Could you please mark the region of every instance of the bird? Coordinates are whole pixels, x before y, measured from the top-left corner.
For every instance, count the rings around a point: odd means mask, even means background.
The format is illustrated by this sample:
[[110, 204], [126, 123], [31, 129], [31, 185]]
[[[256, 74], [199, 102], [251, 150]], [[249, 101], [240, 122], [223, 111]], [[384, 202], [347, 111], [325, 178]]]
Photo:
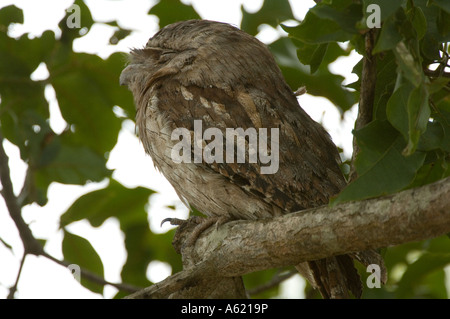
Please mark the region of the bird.
[[[138, 134], [146, 153], [150, 155], [156, 167], [172, 185], [183, 202], [199, 211], [209, 219], [217, 223], [234, 219], [254, 220], [270, 218], [326, 204], [347, 185], [340, 168], [339, 153], [329, 134], [302, 109], [295, 94], [286, 82], [282, 73], [268, 47], [256, 38], [230, 24], [207, 20], [186, 20], [167, 25], [151, 37], [143, 48], [132, 49], [128, 56], [128, 62], [120, 76], [120, 84], [128, 86], [133, 95], [136, 108], [136, 123]], [[352, 295], [358, 299], [362, 293], [362, 283], [352, 259], [367, 263], [374, 260], [379, 263], [382, 258], [374, 251], [350, 255], [340, 255], [299, 264], [296, 268], [325, 298], [348, 298]]]

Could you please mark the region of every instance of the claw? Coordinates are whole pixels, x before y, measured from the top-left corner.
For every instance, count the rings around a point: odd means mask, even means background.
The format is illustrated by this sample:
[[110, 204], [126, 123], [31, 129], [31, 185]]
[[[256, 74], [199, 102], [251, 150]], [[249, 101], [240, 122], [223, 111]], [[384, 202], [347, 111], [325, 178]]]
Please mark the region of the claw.
[[228, 216], [222, 216], [220, 217], [210, 217], [206, 219], [202, 219], [194, 229], [187, 240], [186, 243], [187, 246], [193, 246], [200, 235], [203, 232], [211, 226], [215, 225], [214, 228], [217, 231], [219, 227], [220, 226], [232, 219]]
[[193, 226], [193, 228], [187, 238], [184, 244], [185, 247], [190, 247], [194, 245], [200, 234], [208, 228], [214, 225], [214, 229], [217, 230], [222, 225], [231, 220], [230, 216], [212, 217], [206, 218], [206, 219], [199, 216], [192, 216], [187, 220], [175, 218], [167, 218], [163, 219], [160, 226], [162, 227], [164, 223], [168, 222], [172, 225], [176, 226], [180, 226], [185, 224], [189, 224], [193, 223], [198, 225]]
[[216, 232], [218, 230], [219, 226], [220, 226], [232, 220], [233, 219], [228, 216], [222, 216], [218, 218], [215, 224], [215, 226]]
[[162, 227], [164, 223], [168, 222], [172, 225], [178, 226], [186, 222], [186, 220], [175, 218], [167, 218], [163, 219], [160, 225], [160, 227]]

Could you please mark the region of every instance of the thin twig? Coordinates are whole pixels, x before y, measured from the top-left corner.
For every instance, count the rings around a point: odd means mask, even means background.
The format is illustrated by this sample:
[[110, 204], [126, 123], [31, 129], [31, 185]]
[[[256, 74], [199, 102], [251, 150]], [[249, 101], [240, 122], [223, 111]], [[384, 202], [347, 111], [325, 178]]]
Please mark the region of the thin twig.
[[[126, 292], [133, 293], [143, 288], [124, 283], [116, 283], [110, 282], [106, 280], [94, 273], [86, 269], [80, 268], [80, 275], [86, 279], [92, 282], [102, 285], [109, 285]], [[67, 267], [73, 263], [64, 260], [60, 260], [52, 256], [45, 252], [41, 255], [47, 258], [64, 267]]]
[[15, 283], [10, 289], [7, 299], [14, 299], [15, 291], [16, 293], [17, 289], [19, 281], [22, 271], [23, 267], [27, 254], [25, 253], [24, 253], [22, 258], [16, 279]]
[[262, 292], [270, 289], [278, 285], [282, 282], [292, 277], [293, 275], [298, 274], [298, 270], [290, 270], [292, 271], [282, 273], [274, 276], [271, 280], [264, 284], [248, 290], [247, 293], [251, 296], [255, 295]]
[[427, 68], [424, 69], [424, 74], [430, 77], [436, 78], [439, 77], [443, 77], [450, 78], [450, 73], [442, 71], [445, 69], [445, 65], [443, 65], [443, 68], [437, 68], [437, 69], [433, 71]]

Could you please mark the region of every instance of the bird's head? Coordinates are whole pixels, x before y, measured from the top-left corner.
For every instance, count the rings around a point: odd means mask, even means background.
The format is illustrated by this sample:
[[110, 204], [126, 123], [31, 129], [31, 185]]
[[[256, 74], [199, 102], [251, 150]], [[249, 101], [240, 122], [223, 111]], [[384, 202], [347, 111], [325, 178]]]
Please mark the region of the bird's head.
[[215, 87], [230, 91], [239, 86], [248, 87], [249, 84], [275, 86], [285, 83], [280, 71], [272, 55], [266, 46], [254, 37], [228, 24], [206, 20], [190, 20], [178, 22], [167, 26], [158, 32], [149, 40], [144, 48], [132, 50], [129, 56], [129, 65], [122, 71], [119, 84], [128, 86], [135, 96], [143, 96], [155, 83], [165, 78], [177, 79], [182, 85], [196, 85], [200, 87]]

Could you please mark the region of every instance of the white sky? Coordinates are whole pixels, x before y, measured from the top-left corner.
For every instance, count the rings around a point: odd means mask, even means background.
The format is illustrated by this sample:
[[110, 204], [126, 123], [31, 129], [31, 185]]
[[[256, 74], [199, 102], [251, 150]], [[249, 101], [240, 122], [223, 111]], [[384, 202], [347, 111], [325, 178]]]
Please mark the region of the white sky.
[[[134, 125], [130, 120], [124, 123], [117, 145], [111, 153], [107, 168], [116, 170], [113, 177], [128, 187], [145, 186], [156, 190], [160, 193], [151, 197], [149, 215], [152, 232], [166, 232], [169, 226], [159, 227], [160, 221], [167, 217], [185, 218], [188, 212], [180, 203], [171, 185], [154, 169], [151, 161], [134, 135]], [[122, 27], [136, 30], [133, 34], [115, 46], [108, 45], [108, 41], [113, 32], [113, 28], [97, 24], [93, 26], [88, 35], [75, 42], [74, 49], [106, 57], [114, 51], [128, 51], [130, 47], [143, 46], [158, 29], [157, 18], [146, 14], [155, 1], [128, 1], [86, 0], [95, 21], [118, 20]], [[15, 298], [103, 298], [84, 288], [75, 281], [68, 270], [43, 257], [37, 257], [28, 255]], [[104, 182], [83, 186], [52, 184], [48, 192], [49, 202], [44, 208], [33, 204], [23, 208], [23, 215], [36, 237], [46, 239], [45, 251], [62, 260], [61, 244], [62, 232], [58, 230], [59, 217], [80, 195], [106, 186]], [[91, 228], [87, 222], [78, 222], [69, 226], [68, 230], [89, 240], [103, 260], [106, 280], [120, 283], [120, 271], [127, 255], [123, 245], [123, 237], [116, 219], [108, 219], [101, 228]], [[64, 15], [64, 10], [73, 3], [69, 0], [11, 1], [3, 0], [0, 6], [14, 4], [24, 10], [24, 25], [16, 25], [13, 34], [18, 36], [28, 31], [33, 36], [38, 36], [48, 28], [58, 33], [57, 24]], [[355, 110], [346, 113], [344, 121], [340, 122], [340, 113], [325, 99], [305, 94], [299, 98], [300, 104], [315, 120], [322, 121], [337, 145], [343, 147], [348, 157], [351, 153], [352, 133]], [[19, 235], [7, 212], [4, 202], [0, 199], [0, 237], [14, 248], [12, 252], [0, 243], [0, 299], [7, 296], [9, 287], [14, 284], [23, 250]], [[202, 18], [240, 25], [241, 16], [240, 7], [244, 0], [188, 0], [184, 3], [191, 3]], [[22, 187], [27, 165], [21, 161], [17, 147], [5, 141], [4, 146], [9, 157], [14, 189], [17, 194]], [[58, 108], [52, 87], [47, 87], [46, 96], [50, 103], [50, 123], [55, 132], [61, 132], [65, 125]], [[350, 72], [358, 59], [356, 54], [348, 58], [344, 58], [330, 66], [332, 72], [342, 74], [351, 83], [355, 78]], [[303, 281], [297, 275], [283, 285], [282, 297], [302, 297]], [[161, 280], [170, 274], [170, 268], [159, 262], [152, 262], [148, 271], [149, 278], [153, 281]], [[313, 0], [291, 1], [295, 17], [300, 20], [314, 4]], [[265, 26], [257, 36], [261, 41], [269, 43], [276, 39], [281, 31]], [[262, 0], [250, 0], [243, 4], [247, 11], [256, 12], [262, 5]], [[38, 79], [47, 77], [45, 67], [41, 67], [33, 76]], [[105, 286], [105, 298], [111, 298], [117, 292], [114, 288]], [[176, 204], [178, 210], [172, 211], [163, 206]]]

